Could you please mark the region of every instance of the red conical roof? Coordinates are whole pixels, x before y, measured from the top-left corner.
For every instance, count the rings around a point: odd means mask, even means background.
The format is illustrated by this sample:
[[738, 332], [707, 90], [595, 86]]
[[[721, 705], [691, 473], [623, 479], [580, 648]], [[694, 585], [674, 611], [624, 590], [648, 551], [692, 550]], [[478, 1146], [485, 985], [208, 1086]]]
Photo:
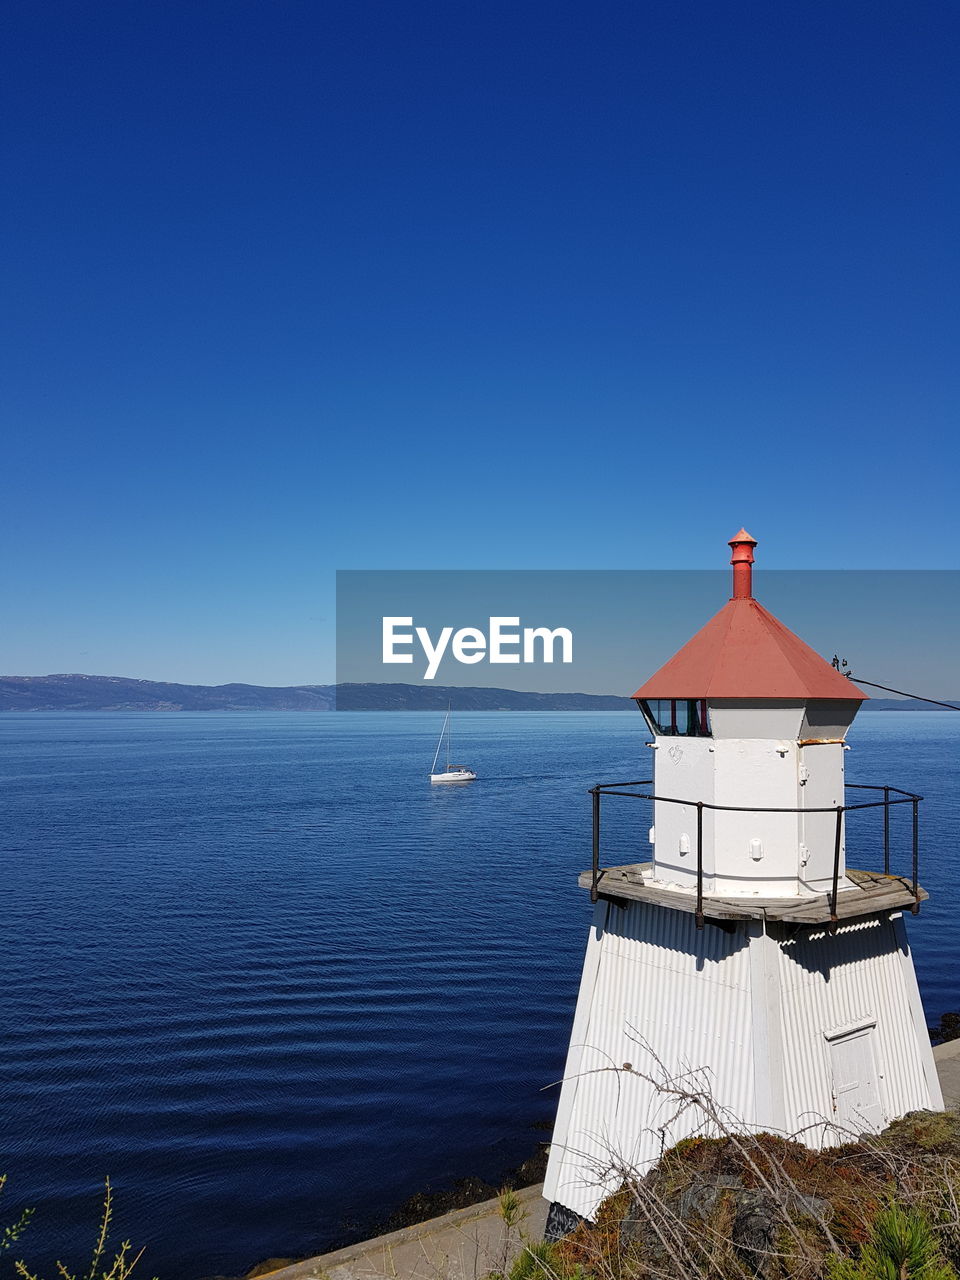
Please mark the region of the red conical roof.
[[[732, 598], [704, 627], [634, 693], [634, 697], [645, 699], [673, 698], [690, 699], [820, 699], [867, 700], [867, 696], [749, 595]], [[742, 532], [731, 543], [737, 557], [736, 544], [755, 541]], [[734, 559], [735, 575], [739, 566]]]

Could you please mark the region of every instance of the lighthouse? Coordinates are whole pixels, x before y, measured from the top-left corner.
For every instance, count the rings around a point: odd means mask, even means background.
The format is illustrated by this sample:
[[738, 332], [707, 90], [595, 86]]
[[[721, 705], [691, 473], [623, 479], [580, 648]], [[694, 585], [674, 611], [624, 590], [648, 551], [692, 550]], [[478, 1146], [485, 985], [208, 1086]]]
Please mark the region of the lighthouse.
[[[756, 541], [743, 529], [731, 540], [732, 596], [716, 615], [634, 693], [650, 732], [653, 775], [638, 781], [602, 783], [593, 788], [593, 867], [579, 878], [595, 903], [544, 1189], [551, 1206], [547, 1235], [556, 1235], [593, 1213], [629, 1169], [641, 1173], [682, 1137], [710, 1131], [703, 1110], [678, 1108], [663, 1084], [693, 1077], [737, 1128], [794, 1137], [814, 1148], [876, 1131], [910, 1110], [943, 1106], [903, 917], [927, 896], [918, 883], [918, 797], [889, 783], [844, 784], [845, 735], [866, 695], [754, 599], [751, 579]], [[630, 805], [638, 862], [604, 866], [604, 820], [612, 806]], [[870, 869], [847, 867], [846, 851], [856, 825], [856, 848], [870, 850]]]

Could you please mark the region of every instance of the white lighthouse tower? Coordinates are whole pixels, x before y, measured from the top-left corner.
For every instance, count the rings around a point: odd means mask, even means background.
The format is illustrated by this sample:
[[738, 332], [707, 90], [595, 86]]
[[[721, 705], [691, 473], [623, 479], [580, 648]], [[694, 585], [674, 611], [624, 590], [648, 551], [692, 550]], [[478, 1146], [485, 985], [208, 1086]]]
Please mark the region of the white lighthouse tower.
[[[810, 1146], [833, 1145], [915, 1109], [943, 1106], [902, 914], [927, 896], [917, 883], [917, 796], [888, 785], [844, 787], [844, 737], [865, 695], [761, 606], [752, 596], [753, 537], [741, 530], [732, 541], [733, 595], [725, 606], [634, 694], [652, 732], [653, 779], [594, 787], [594, 863], [579, 880], [596, 902], [544, 1189], [552, 1208], [548, 1234], [559, 1234], [579, 1218], [590, 1219], [604, 1197], [619, 1186], [624, 1168], [642, 1171], [679, 1138], [704, 1129], [704, 1115], [691, 1107], [678, 1115], [655, 1081], [695, 1071], [717, 1104], [746, 1129], [795, 1136]], [[638, 816], [652, 810], [651, 861], [603, 868], [601, 812], [629, 803]], [[876, 833], [876, 872], [846, 867], [847, 828], [856, 822], [861, 844]], [[891, 858], [902, 853], [909, 875], [891, 875]], [[891, 830], [905, 837], [905, 849], [891, 849]]]

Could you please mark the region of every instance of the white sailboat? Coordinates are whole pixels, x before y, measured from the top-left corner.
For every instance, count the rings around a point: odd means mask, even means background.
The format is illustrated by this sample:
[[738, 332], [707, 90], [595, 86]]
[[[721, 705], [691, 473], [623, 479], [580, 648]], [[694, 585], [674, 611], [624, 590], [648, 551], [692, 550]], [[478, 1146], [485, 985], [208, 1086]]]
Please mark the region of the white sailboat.
[[[469, 769], [461, 765], [451, 764], [450, 704], [447, 709], [430, 774], [430, 783], [458, 783], [476, 780], [477, 775]], [[437, 764], [444, 741], [446, 737], [446, 765], [443, 771], [437, 773]]]

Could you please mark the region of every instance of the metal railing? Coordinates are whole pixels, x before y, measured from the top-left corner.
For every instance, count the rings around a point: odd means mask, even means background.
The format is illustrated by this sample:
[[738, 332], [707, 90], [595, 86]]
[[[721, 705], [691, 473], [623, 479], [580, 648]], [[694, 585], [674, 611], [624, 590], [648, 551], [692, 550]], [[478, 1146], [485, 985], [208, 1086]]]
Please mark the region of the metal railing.
[[894, 805], [912, 804], [912, 891], [914, 899], [911, 910], [914, 915], [919, 911], [918, 863], [919, 855], [919, 823], [918, 806], [923, 797], [889, 785], [847, 783], [845, 788], [884, 792], [882, 800], [818, 808], [758, 807], [722, 805], [625, 789], [654, 786], [653, 779], [618, 783], [599, 784], [590, 789], [593, 812], [593, 843], [591, 901], [595, 903], [599, 897], [601, 796], [622, 796], [659, 802], [683, 805], [696, 808], [696, 863], [697, 867], [696, 922], [698, 929], [703, 927], [703, 810], [754, 813], [792, 813], [799, 814], [832, 813], [836, 815], [832, 885], [829, 900], [831, 921], [835, 923], [844, 812], [883, 807], [884, 813], [884, 875], [890, 875], [890, 810]]

